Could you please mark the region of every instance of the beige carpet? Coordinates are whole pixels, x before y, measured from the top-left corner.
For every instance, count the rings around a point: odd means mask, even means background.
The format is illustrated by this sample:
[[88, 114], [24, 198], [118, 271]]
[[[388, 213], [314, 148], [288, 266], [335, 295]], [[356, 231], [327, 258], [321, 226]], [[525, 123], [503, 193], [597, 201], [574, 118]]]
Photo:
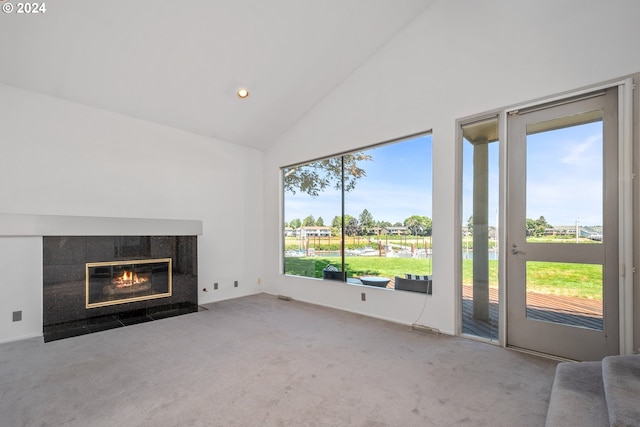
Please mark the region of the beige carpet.
[[48, 343], [33, 339], [0, 345], [0, 425], [8, 426], [412, 426], [543, 426], [556, 363], [479, 342], [448, 336], [437, 336], [412, 331], [409, 327], [303, 303], [284, 301], [264, 294], [206, 305], [206, 311]]

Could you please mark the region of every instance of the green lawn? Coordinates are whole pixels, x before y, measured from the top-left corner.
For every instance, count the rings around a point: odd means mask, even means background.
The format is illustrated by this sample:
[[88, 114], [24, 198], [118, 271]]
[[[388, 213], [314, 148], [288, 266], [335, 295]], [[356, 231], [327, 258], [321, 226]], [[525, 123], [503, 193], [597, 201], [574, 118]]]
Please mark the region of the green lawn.
[[558, 295], [575, 296], [597, 300], [602, 300], [602, 266], [589, 264], [575, 264], [548, 262], [527, 262], [528, 280], [535, 288], [535, 292]]
[[[600, 265], [528, 262], [528, 290], [538, 293], [571, 296], [598, 300], [602, 298], [601, 284], [602, 280], [602, 270]], [[345, 257], [347, 277], [371, 275], [390, 277], [399, 276], [403, 277], [405, 273], [420, 274], [432, 274], [432, 266], [431, 259], [426, 259], [371, 257]], [[322, 278], [322, 271], [329, 263], [339, 267], [340, 257], [285, 257], [285, 274]], [[463, 284], [472, 285], [473, 269], [473, 261], [465, 259], [462, 263], [463, 273]], [[489, 261], [489, 267], [490, 287], [497, 288], [498, 261]]]
[[[347, 275], [348, 277], [369, 275], [374, 276], [383, 276], [387, 277], [402, 276], [406, 273], [419, 274], [423, 275], [431, 274], [431, 259], [427, 259], [372, 257], [346, 257], [345, 260]], [[322, 257], [285, 257], [285, 274], [299, 275], [310, 277], [322, 278], [322, 271], [328, 264], [332, 264], [339, 268], [340, 266], [340, 258], [336, 257]]]

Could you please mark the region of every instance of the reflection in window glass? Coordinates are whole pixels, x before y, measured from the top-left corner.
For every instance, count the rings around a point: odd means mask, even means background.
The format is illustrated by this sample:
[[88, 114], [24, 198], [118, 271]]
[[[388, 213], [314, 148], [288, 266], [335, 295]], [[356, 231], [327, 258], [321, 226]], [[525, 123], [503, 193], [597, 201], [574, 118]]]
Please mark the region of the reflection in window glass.
[[544, 131], [545, 123], [537, 124], [528, 130], [526, 145], [527, 149], [526, 182], [526, 228], [527, 242], [562, 243], [603, 243], [603, 150], [602, 121], [598, 120], [590, 123], [574, 125], [555, 129], [553, 122], [547, 125], [553, 129]]
[[432, 232], [431, 211], [431, 135], [423, 135], [413, 138], [364, 150], [283, 169], [284, 197], [284, 274], [335, 280], [378, 287], [394, 288], [396, 276], [404, 278], [407, 274], [419, 276], [431, 275]]
[[603, 329], [603, 308], [602, 304], [603, 286], [603, 269], [601, 264], [585, 264], [550, 262], [528, 261], [526, 265], [526, 308], [527, 318], [537, 320], [582, 327], [599, 330]]

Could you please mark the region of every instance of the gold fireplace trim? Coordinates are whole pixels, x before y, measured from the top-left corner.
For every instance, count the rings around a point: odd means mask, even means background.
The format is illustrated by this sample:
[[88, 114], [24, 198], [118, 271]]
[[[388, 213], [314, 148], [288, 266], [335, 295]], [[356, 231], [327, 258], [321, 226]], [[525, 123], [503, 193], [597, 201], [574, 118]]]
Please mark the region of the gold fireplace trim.
[[[106, 262], [98, 262], [86, 263], [85, 273], [86, 281], [85, 297], [86, 299], [86, 309], [95, 308], [121, 304], [125, 303], [149, 300], [168, 297], [172, 296], [172, 258], [160, 258], [156, 259], [151, 259], [133, 260]], [[90, 283], [89, 270], [92, 267], [97, 267], [146, 264], [163, 263], [167, 263], [168, 275], [168, 291], [163, 293], [126, 298], [122, 298], [114, 300], [92, 303], [89, 302], [90, 296], [89, 287]]]

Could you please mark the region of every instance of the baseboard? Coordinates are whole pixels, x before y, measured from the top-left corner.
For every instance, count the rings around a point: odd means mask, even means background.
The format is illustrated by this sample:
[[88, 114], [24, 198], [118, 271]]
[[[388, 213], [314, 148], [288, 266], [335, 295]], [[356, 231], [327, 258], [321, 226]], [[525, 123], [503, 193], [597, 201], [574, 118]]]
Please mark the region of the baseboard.
[[43, 336], [42, 332], [39, 333], [31, 334], [0, 340], [0, 344], [2, 344], [11, 342], [24, 340], [34, 338], [38, 338], [38, 337], [42, 338]]

